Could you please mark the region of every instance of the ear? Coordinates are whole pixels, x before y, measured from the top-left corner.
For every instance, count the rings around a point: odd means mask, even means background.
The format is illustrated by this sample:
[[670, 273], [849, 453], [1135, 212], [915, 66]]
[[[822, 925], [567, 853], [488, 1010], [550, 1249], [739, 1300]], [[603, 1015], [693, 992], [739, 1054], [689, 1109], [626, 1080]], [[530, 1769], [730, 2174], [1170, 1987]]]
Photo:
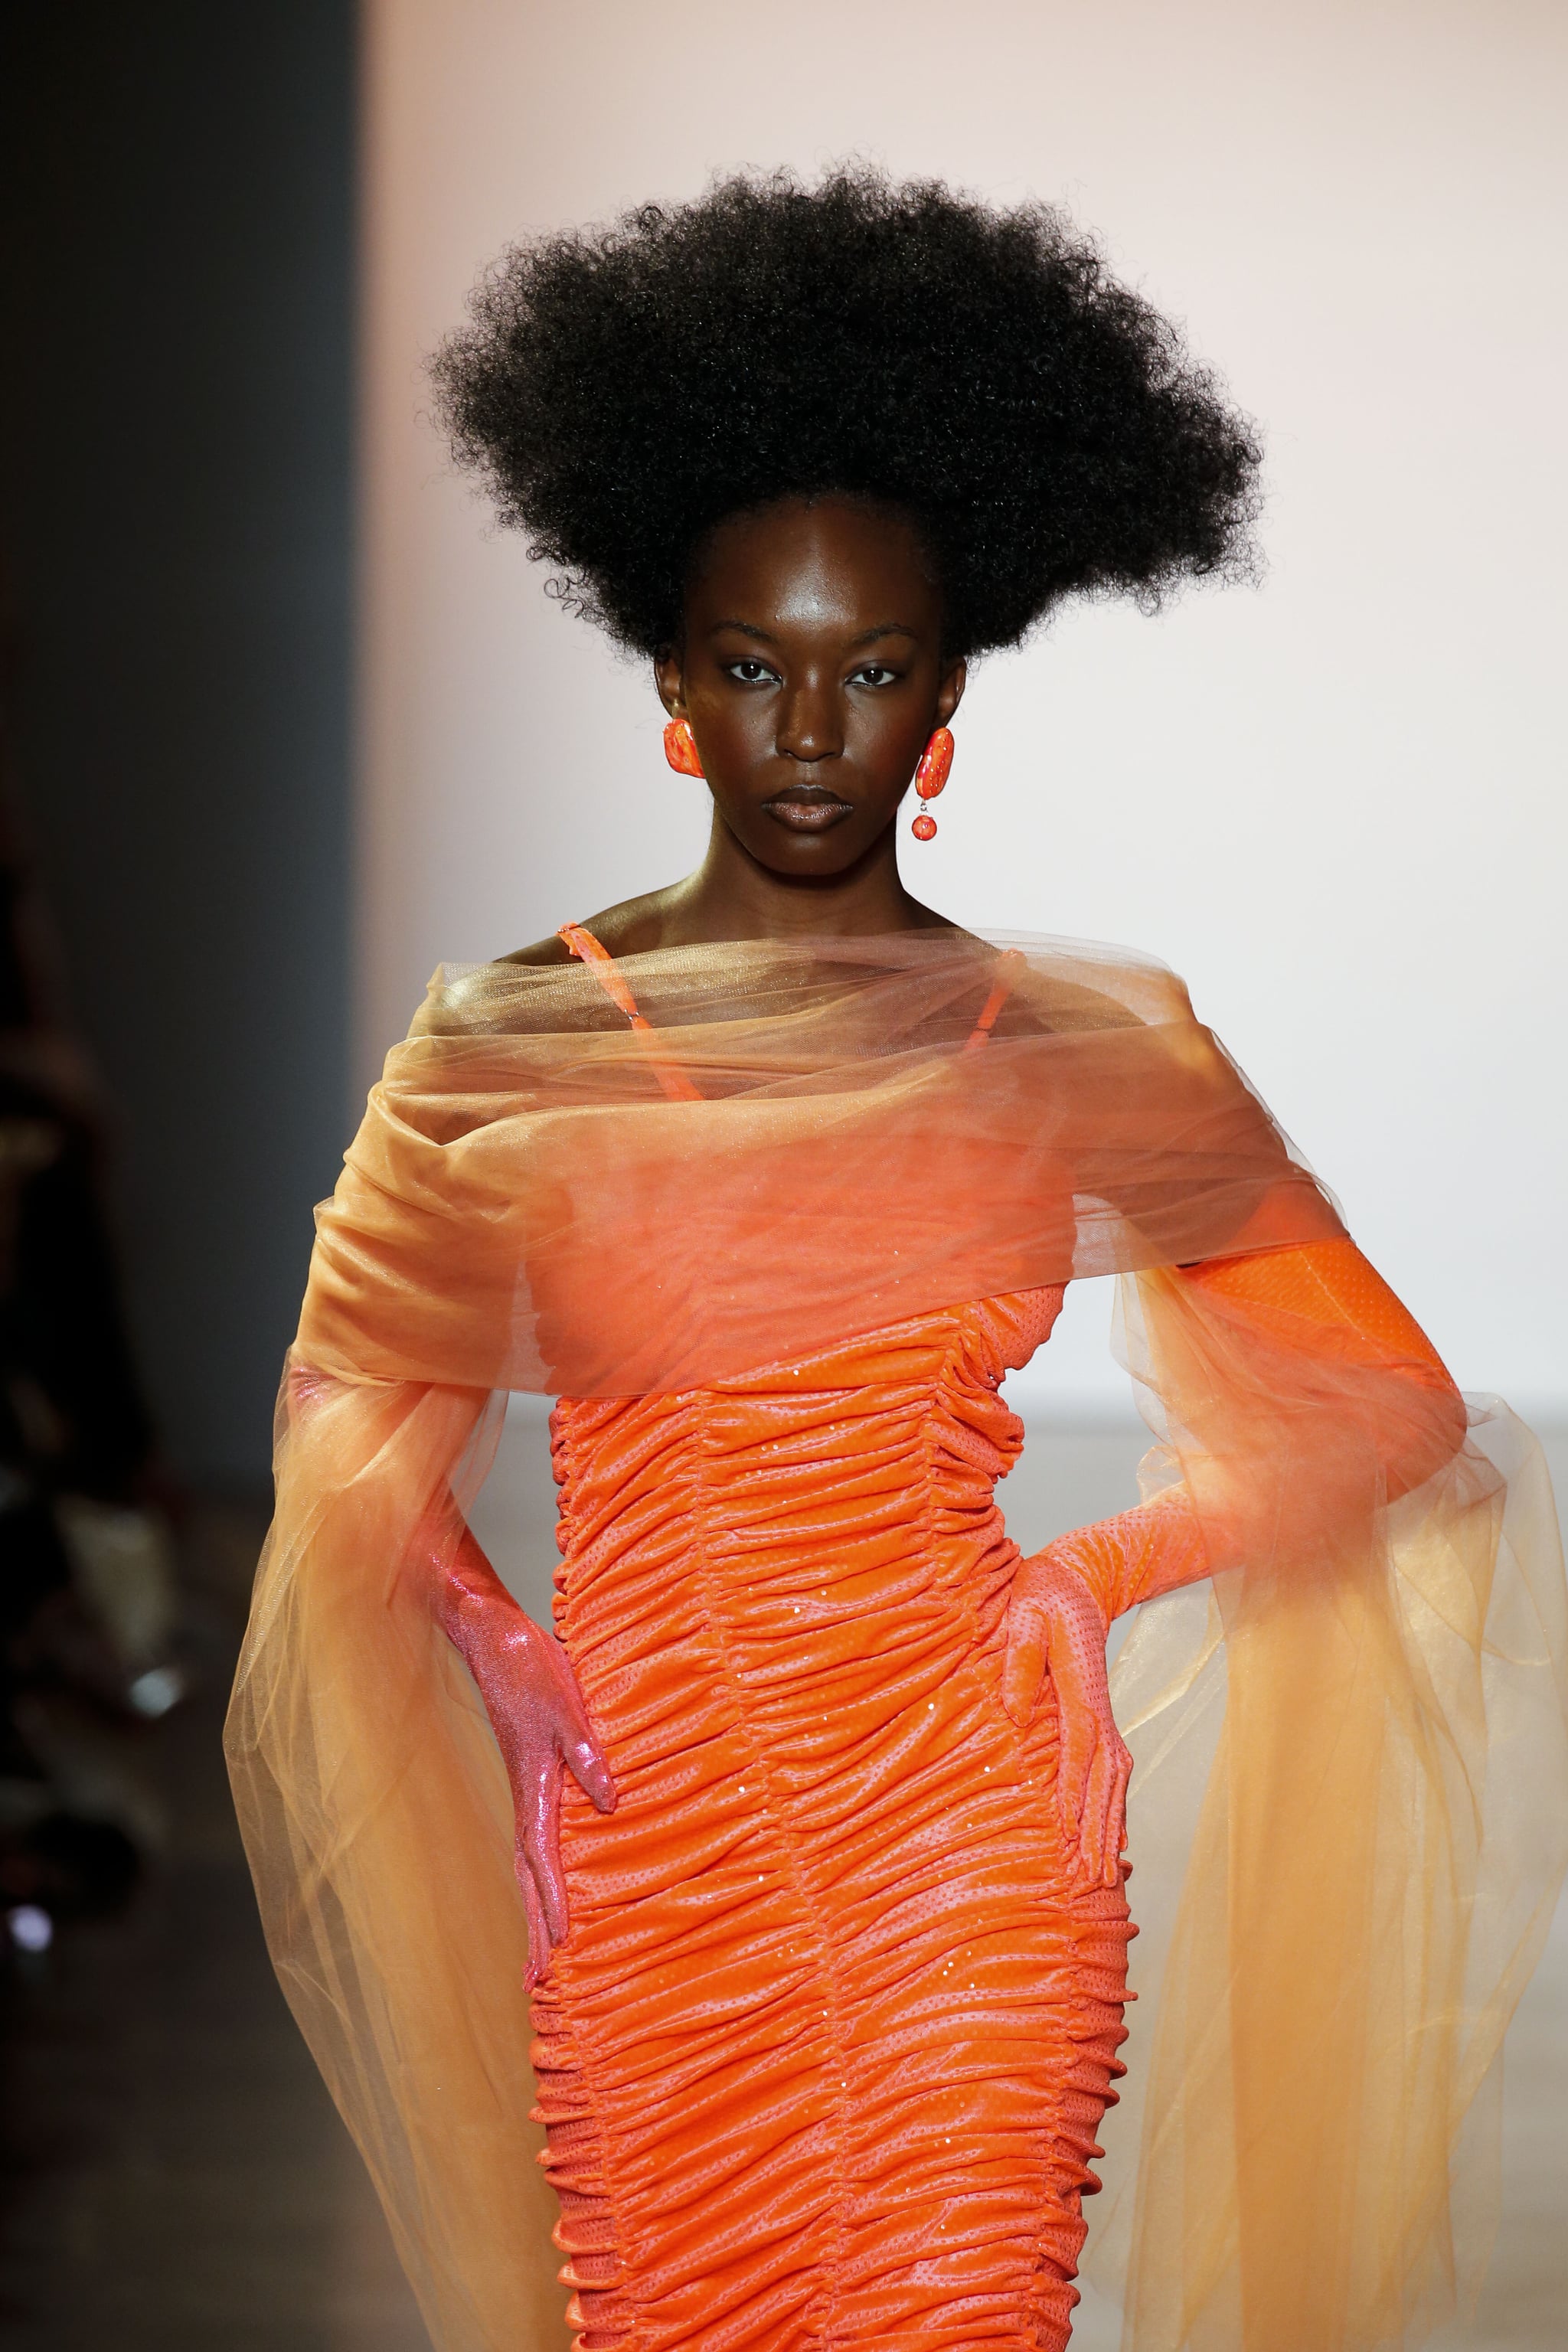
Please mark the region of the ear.
[[944, 666], [940, 681], [936, 705], [937, 724], [946, 726], [955, 712], [964, 692], [967, 677], [967, 666], [963, 659], [958, 658]]
[[653, 664], [656, 685], [660, 699], [671, 718], [687, 716], [684, 688], [683, 662], [679, 649], [671, 646], [662, 648], [655, 655]]

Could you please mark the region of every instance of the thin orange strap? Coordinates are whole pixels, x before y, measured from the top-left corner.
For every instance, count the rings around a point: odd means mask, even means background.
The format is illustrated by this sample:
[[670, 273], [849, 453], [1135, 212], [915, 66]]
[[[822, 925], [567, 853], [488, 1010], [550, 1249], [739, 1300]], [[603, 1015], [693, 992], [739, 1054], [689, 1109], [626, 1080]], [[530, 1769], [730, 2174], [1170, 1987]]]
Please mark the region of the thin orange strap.
[[[582, 961], [634, 1029], [651, 1036], [657, 1034], [642, 1013], [614, 957], [584, 926], [570, 923], [561, 926], [558, 933], [574, 955]], [[1017, 950], [1009, 950], [1000, 961], [997, 977], [963, 1049], [968, 1053], [984, 1045], [1013, 990], [1019, 967], [1026, 960]], [[682, 1073], [659, 1060], [655, 1065], [662, 1087], [672, 1099], [701, 1100], [699, 1091]]]
[[[580, 925], [567, 923], [559, 928], [558, 935], [565, 941], [574, 956], [581, 960], [634, 1030], [651, 1037], [657, 1034], [638, 1008], [633, 993], [615, 959], [593, 935]], [[655, 1055], [654, 1067], [660, 1085], [667, 1096], [673, 1100], [701, 1100], [700, 1093], [683, 1073]]]
[[1013, 990], [1019, 967], [1026, 960], [1019, 950], [1009, 950], [1001, 959], [998, 968], [998, 976], [963, 1049], [967, 1053], [985, 1045], [997, 1018]]

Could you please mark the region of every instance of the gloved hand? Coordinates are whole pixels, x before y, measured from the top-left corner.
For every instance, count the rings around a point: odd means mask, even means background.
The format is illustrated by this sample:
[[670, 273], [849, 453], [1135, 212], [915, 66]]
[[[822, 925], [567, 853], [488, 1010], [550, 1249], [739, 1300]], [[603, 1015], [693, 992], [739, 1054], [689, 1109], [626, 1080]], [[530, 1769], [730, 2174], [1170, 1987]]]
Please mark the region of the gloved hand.
[[471, 1535], [465, 1530], [456, 1558], [444, 1575], [438, 1601], [439, 1622], [472, 1674], [505, 1762], [514, 1806], [516, 1872], [525, 1904], [530, 1955], [524, 1981], [530, 1991], [541, 1980], [569, 1926], [568, 1905], [560, 1852], [560, 1807], [566, 1767], [601, 1813], [614, 1811], [617, 1798], [606, 1759], [590, 1724], [573, 1667], [558, 1640], [529, 1617], [509, 1594]]
[[1108, 1620], [1089, 1584], [1053, 1546], [1019, 1564], [1009, 1601], [1003, 1679], [1003, 1702], [1013, 1722], [1023, 1728], [1033, 1717], [1048, 1674], [1058, 1731], [1057, 1796], [1064, 1840], [1090, 1878], [1110, 1888], [1121, 1885], [1120, 1857], [1126, 1844], [1126, 1799], [1132, 1761], [1113, 1721], [1109, 1695], [1105, 1652]]

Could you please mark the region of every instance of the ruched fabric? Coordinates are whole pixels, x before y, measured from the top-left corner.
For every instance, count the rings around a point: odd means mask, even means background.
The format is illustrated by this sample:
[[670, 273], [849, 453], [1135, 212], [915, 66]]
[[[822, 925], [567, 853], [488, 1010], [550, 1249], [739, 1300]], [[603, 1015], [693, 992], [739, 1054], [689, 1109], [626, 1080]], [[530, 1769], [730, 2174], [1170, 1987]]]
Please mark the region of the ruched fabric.
[[613, 1767], [621, 1801], [608, 1820], [570, 1791], [563, 1840], [574, 1927], [534, 1999], [541, 2105], [584, 2352], [719, 2352], [720, 2347], [1028, 2347], [1065, 2346], [1098, 2125], [1119, 2065], [1129, 1911], [1122, 1892], [1089, 1885], [1065, 1852], [1054, 1803], [1056, 1732], [1048, 1706], [1020, 1736], [1000, 1704], [1003, 1615], [1018, 1556], [992, 1498], [1023, 1437], [995, 1387], [1050, 1328], [1062, 1296], [1053, 1289], [933, 1316], [700, 1392], [561, 1403], [552, 1428], [563, 1507], [557, 1619]]

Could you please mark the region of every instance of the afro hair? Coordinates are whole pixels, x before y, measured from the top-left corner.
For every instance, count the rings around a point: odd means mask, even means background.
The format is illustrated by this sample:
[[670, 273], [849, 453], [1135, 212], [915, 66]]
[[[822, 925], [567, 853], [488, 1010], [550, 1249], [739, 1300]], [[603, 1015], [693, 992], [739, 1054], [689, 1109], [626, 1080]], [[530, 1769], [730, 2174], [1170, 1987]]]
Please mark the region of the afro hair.
[[509, 249], [471, 296], [469, 325], [445, 342], [431, 365], [440, 409], [459, 460], [479, 473], [506, 522], [526, 533], [531, 556], [560, 568], [551, 591], [631, 649], [648, 654], [679, 640], [684, 584], [704, 536], [724, 517], [790, 496], [849, 495], [902, 509], [919, 530], [942, 588], [946, 649], [964, 656], [1017, 641], [1066, 596], [1129, 593], [1148, 607], [1186, 577], [1247, 572], [1259, 452], [1253, 430], [1187, 354], [1176, 327], [1107, 274], [1094, 245], [1043, 204], [995, 211], [932, 182], [896, 184], [868, 168], [841, 167], [810, 188], [786, 174], [730, 176], [689, 205], [639, 207], [605, 230], [563, 234]]

